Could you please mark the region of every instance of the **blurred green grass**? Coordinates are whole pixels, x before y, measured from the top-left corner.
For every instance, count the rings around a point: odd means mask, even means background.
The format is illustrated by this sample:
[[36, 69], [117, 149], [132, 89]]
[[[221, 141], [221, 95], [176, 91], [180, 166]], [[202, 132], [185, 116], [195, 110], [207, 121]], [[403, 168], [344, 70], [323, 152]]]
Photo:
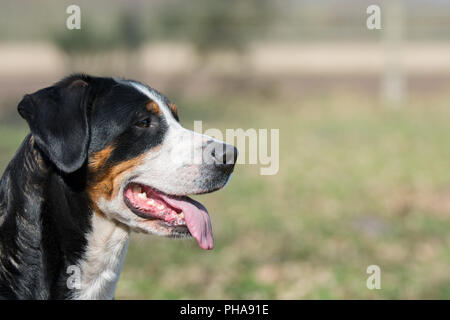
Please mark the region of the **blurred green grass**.
[[[196, 100], [172, 99], [179, 105], [182, 124], [193, 129], [193, 120], [203, 120], [203, 128], [245, 128], [280, 128], [280, 170], [276, 176], [259, 176], [259, 166], [239, 164], [227, 188], [212, 194], [198, 197], [208, 208], [212, 219], [215, 238], [215, 250], [207, 252], [199, 249], [193, 240], [170, 240], [153, 236], [133, 235], [126, 261], [116, 293], [116, 299], [274, 299], [373, 299], [450, 298], [450, 276], [447, 271], [450, 261], [450, 136], [448, 96], [430, 97], [414, 97], [402, 109], [392, 109], [366, 97], [340, 92], [336, 92], [303, 99], [247, 97]], [[0, 121], [0, 167], [2, 171], [26, 134], [25, 125]], [[366, 268], [373, 263], [381, 267], [381, 290], [367, 290], [366, 285]]]

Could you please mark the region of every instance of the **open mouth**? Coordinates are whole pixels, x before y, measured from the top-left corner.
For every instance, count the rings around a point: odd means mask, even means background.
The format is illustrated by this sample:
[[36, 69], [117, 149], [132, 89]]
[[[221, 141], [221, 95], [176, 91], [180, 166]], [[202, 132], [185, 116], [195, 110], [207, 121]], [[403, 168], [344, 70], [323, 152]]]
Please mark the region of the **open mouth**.
[[202, 249], [209, 250], [213, 248], [213, 238], [210, 218], [206, 209], [202, 204], [186, 196], [173, 196], [165, 194], [145, 185], [135, 183], [131, 183], [125, 188], [124, 195], [125, 202], [129, 209], [134, 213], [140, 217], [149, 220], [158, 220], [163, 221], [168, 227], [187, 227], [191, 235], [195, 238]]

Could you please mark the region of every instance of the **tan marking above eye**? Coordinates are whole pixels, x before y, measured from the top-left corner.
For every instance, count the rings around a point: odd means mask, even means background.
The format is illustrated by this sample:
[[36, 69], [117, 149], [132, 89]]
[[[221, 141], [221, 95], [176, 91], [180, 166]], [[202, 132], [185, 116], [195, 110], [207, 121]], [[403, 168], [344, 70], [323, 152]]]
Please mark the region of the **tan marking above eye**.
[[173, 113], [178, 116], [178, 111], [176, 105], [172, 103], [170, 103], [169, 106]]
[[146, 106], [147, 110], [159, 116], [163, 115], [162, 114], [162, 112], [159, 106], [156, 102], [152, 101], [150, 101]]

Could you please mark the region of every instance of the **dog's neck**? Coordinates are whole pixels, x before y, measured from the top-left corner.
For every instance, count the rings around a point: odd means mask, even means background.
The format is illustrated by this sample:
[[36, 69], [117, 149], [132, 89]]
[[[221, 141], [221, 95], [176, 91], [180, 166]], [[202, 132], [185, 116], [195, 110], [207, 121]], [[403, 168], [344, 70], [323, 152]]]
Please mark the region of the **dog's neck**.
[[52, 269], [57, 263], [47, 263], [46, 255], [42, 254], [43, 248], [49, 239], [45, 237], [42, 226], [42, 219], [41, 210], [43, 203], [44, 193], [40, 185], [47, 183], [47, 168], [44, 168], [42, 159], [34, 148], [34, 141], [30, 135], [23, 142], [5, 171], [0, 181], [0, 298], [15, 299], [48, 299], [51, 295], [50, 283], [59, 283], [59, 275], [48, 275], [44, 266], [48, 266]]
[[[35, 147], [32, 136], [28, 136], [8, 166], [0, 182], [0, 298], [21, 299], [63, 299], [68, 298], [91, 299], [104, 299], [113, 298], [115, 288], [126, 252], [129, 232], [125, 226], [112, 222], [100, 214], [93, 214], [83, 183], [83, 172], [79, 172], [68, 179], [55, 170]], [[77, 275], [81, 286], [77, 286]]]
[[79, 289], [73, 298], [80, 299], [110, 299], [114, 298], [114, 292], [123, 264], [126, 254], [129, 241], [129, 229], [125, 226], [117, 223], [108, 219], [99, 213], [92, 214], [92, 230], [88, 237], [88, 241], [83, 259], [78, 265], [80, 269], [81, 280]]

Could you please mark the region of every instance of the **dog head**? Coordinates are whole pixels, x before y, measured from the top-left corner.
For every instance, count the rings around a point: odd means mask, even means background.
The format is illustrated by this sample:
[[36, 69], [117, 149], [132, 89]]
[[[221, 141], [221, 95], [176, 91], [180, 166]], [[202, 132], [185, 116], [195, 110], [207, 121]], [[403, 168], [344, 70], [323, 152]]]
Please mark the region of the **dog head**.
[[183, 128], [179, 122], [177, 108], [164, 96], [150, 87], [136, 81], [93, 77], [85, 75], [73, 75], [52, 86], [25, 96], [18, 106], [18, 111], [28, 123], [38, 148], [46, 159], [63, 175], [70, 175], [80, 171], [86, 172], [86, 188], [92, 208], [96, 213], [128, 226], [131, 230], [172, 237], [187, 237], [192, 235], [203, 249], [211, 249], [213, 245], [211, 223], [205, 206], [187, 196], [211, 192], [224, 187], [231, 175], [237, 156], [236, 148], [204, 135]]

